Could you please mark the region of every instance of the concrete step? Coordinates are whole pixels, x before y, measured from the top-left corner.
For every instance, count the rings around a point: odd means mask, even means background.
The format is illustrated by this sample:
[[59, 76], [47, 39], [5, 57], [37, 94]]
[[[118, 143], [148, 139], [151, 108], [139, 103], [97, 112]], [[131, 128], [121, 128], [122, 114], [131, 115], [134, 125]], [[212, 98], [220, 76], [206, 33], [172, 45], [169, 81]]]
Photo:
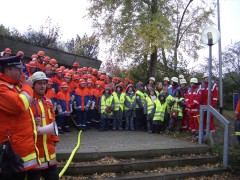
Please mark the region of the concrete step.
[[[177, 167], [188, 166], [199, 166], [205, 164], [214, 164], [218, 161], [216, 157], [208, 155], [202, 155], [192, 156], [188, 155], [190, 156], [174, 157], [160, 157], [152, 159], [132, 159], [134, 158], [128, 159], [118, 160], [106, 162], [81, 162], [83, 163], [75, 162], [71, 163], [66, 172], [64, 173], [67, 175], [75, 176], [76, 175], [83, 175], [107, 173], [128, 173], [134, 171], [140, 171], [151, 170], [159, 168]], [[59, 170], [60, 171], [64, 166], [63, 164], [59, 164], [58, 166]]]

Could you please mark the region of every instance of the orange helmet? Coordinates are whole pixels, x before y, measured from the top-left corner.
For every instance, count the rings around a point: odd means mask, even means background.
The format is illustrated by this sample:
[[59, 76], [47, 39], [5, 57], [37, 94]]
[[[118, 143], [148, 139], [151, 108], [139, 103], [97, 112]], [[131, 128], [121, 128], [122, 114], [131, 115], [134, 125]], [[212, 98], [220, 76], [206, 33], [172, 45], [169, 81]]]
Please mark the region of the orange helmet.
[[31, 67], [35, 68], [36, 66], [36, 62], [32, 61], [31, 60], [28, 64], [29, 67]]
[[100, 80], [106, 80], [106, 76], [102, 74], [100, 77]]
[[93, 71], [93, 68], [92, 67], [88, 67], [88, 72], [92, 73], [91, 72]]
[[37, 54], [37, 56], [43, 57], [44, 55], [45, 57], [45, 53], [43, 51], [39, 51]]
[[50, 61], [51, 58], [49, 56], [45, 56], [43, 60], [46, 61]]
[[63, 70], [63, 74], [64, 74], [68, 73], [68, 69], [64, 69], [66, 70]]
[[57, 60], [55, 59], [51, 59], [50, 62], [51, 65], [56, 66], [57, 64]]
[[57, 68], [55, 71], [55, 73], [62, 73], [63, 72], [61, 68]]
[[60, 69], [65, 70], [66, 69], [65, 66], [60, 66]]
[[68, 84], [66, 82], [62, 82], [60, 86], [61, 88], [68, 87]]
[[24, 52], [22, 51], [18, 51], [16, 55], [17, 56], [24, 55]]
[[82, 68], [78, 68], [77, 71], [78, 73], [82, 73]]
[[68, 78], [71, 79], [71, 75], [68, 73], [67, 72], [64, 76], [64, 78]]
[[4, 51], [4, 53], [9, 54], [11, 54], [11, 49], [10, 48], [6, 48]]
[[44, 69], [52, 69], [52, 66], [48, 64], [47, 64]]
[[82, 77], [84, 79], [88, 79], [88, 77], [85, 73]]
[[34, 60], [38, 57], [36, 56], [38, 55], [34, 54], [31, 56], [32, 60]]
[[79, 84], [85, 84], [87, 82], [83, 79], [79, 79]]
[[82, 70], [83, 71], [87, 71], [87, 67], [83, 67]]
[[49, 77], [48, 82], [47, 84], [52, 85], [53, 83], [52, 78], [51, 80]]
[[97, 69], [93, 69], [92, 72], [93, 75], [98, 75], [98, 70]]
[[76, 73], [72, 70], [70, 70], [67, 72], [71, 75], [74, 75]]
[[113, 77], [112, 82], [117, 83], [118, 82], [118, 78], [117, 77]]
[[80, 66], [78, 62], [74, 62], [73, 65], [73, 67], [79, 67]]

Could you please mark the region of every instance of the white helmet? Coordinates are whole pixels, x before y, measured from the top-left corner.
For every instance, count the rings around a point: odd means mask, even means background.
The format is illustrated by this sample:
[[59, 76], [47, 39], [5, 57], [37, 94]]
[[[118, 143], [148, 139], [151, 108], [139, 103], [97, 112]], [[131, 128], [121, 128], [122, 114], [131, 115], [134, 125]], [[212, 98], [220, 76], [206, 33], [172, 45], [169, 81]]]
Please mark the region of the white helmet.
[[203, 78], [209, 77], [209, 73], [204, 73]]
[[197, 84], [198, 83], [198, 79], [196, 78], [191, 78], [190, 81], [190, 83], [194, 83]]
[[185, 79], [180, 79], [180, 84], [187, 84], [187, 83]]
[[181, 73], [179, 76], [179, 79], [184, 79], [184, 77]]
[[150, 77], [149, 81], [150, 80], [151, 80], [155, 82], [155, 78], [154, 77]]
[[171, 81], [178, 83], [178, 78], [177, 77], [173, 77], [172, 76]]
[[37, 71], [39, 72], [35, 72], [31, 77], [31, 79], [33, 83], [37, 81], [44, 80], [46, 80], [47, 82], [48, 79], [45, 74], [46, 73], [41, 72], [43, 71]]
[[163, 81], [169, 81], [169, 78], [168, 77], [164, 77]]

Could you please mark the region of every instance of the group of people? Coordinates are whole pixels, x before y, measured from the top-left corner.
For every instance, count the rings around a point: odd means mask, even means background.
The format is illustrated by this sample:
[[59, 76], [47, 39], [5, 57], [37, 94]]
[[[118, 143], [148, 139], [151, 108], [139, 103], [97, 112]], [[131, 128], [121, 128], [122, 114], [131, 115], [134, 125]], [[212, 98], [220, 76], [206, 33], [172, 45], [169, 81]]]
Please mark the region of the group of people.
[[[195, 135], [198, 135], [199, 113], [200, 105], [206, 105], [208, 97], [208, 75], [204, 74], [201, 84], [196, 77], [191, 78], [188, 84], [183, 75], [169, 79], [168, 77], [164, 77], [162, 82], [156, 83], [154, 77], [149, 78], [147, 85], [141, 82], [135, 83], [127, 77], [123, 79], [109, 76], [104, 72], [100, 73], [98, 70], [91, 67], [80, 67], [79, 62], [74, 62], [71, 68], [67, 68], [63, 66], [58, 67], [56, 59], [52, 59], [42, 51], [32, 55], [32, 59], [29, 63], [25, 64], [20, 61], [25, 57], [22, 51], [17, 52], [15, 56], [11, 56], [11, 50], [7, 47], [1, 55], [0, 64], [1, 68], [0, 79], [0, 94], [1, 98], [0, 107], [0, 122], [1, 126], [0, 133], [0, 139], [1, 145], [9, 141], [14, 151], [21, 157], [23, 161], [16, 174], [12, 176], [18, 179], [23, 179], [27, 175], [29, 179], [38, 179], [42, 176], [58, 179], [56, 168], [56, 161], [55, 146], [59, 140], [57, 134], [40, 134], [38, 128], [56, 122], [60, 134], [67, 132], [71, 132], [71, 124], [75, 124], [77, 129], [85, 131], [93, 126], [99, 129], [99, 131], [116, 130], [145, 130], [149, 133], [160, 133], [166, 131], [177, 131], [188, 130]], [[217, 84], [211, 82], [211, 104], [214, 108], [217, 102], [218, 92]], [[210, 130], [215, 131], [213, 116], [211, 116], [210, 125]], [[5, 177], [3, 173], [0, 177]]]

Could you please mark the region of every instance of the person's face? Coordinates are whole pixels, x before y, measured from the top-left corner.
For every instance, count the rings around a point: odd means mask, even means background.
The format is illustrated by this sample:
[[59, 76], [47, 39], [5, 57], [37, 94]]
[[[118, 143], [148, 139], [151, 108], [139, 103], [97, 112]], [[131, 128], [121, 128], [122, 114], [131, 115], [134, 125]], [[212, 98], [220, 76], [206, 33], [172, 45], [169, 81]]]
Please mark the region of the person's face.
[[128, 90], [130, 92], [134, 91], [133, 90], [132, 87], [129, 87]]
[[64, 78], [65, 82], [68, 82], [66, 83], [70, 82], [71, 79], [69, 78]]
[[205, 77], [204, 80], [204, 82], [208, 82], [208, 77]]
[[84, 88], [85, 87], [85, 83], [82, 83], [81, 82], [80, 87]]
[[36, 67], [35, 69], [35, 67], [30, 67], [30, 70], [32, 73], [35, 72]]
[[149, 80], [149, 84], [153, 85], [152, 84], [155, 82], [153, 80]]
[[116, 90], [118, 91], [116, 92], [118, 92], [122, 91], [121, 90], [120, 86], [119, 88], [118, 86]]
[[182, 88], [185, 87], [185, 84], [180, 84], [180, 88], [181, 86]]
[[191, 88], [194, 87], [194, 83], [190, 83], [190, 86]]
[[46, 75], [50, 75], [52, 71], [50, 70], [52, 69], [46, 69], [45, 72]]
[[165, 86], [168, 85], [168, 81], [164, 81], [164, 84]]
[[175, 96], [178, 97], [179, 96], [179, 92], [177, 90]]
[[12, 79], [16, 81], [16, 82], [20, 82], [22, 75], [23, 72], [22, 69], [14, 67], [10, 67], [5, 69], [5, 74], [11, 78]]
[[160, 96], [160, 100], [164, 100], [164, 96]]
[[9, 57], [11, 55], [9, 53], [5, 53], [4, 55], [5, 57]]
[[68, 87], [62, 87], [62, 91], [66, 92], [68, 89]]
[[106, 95], [107, 94], [111, 93], [110, 92], [109, 89], [105, 90]]
[[52, 84], [47, 84], [47, 88], [50, 89], [52, 88]]
[[62, 73], [57, 73], [57, 76], [60, 77], [62, 76]]
[[151, 97], [152, 96], [154, 95], [154, 91], [151, 90], [150, 93]]
[[92, 84], [90, 83], [86, 84], [89, 86], [87, 87], [92, 87]]
[[41, 96], [43, 96], [45, 94], [47, 86], [47, 81], [45, 80], [39, 80], [41, 81], [36, 81], [34, 84], [33, 88], [36, 93]]
[[162, 89], [163, 87], [162, 83], [159, 83], [157, 87], [159, 88], [157, 89]]

